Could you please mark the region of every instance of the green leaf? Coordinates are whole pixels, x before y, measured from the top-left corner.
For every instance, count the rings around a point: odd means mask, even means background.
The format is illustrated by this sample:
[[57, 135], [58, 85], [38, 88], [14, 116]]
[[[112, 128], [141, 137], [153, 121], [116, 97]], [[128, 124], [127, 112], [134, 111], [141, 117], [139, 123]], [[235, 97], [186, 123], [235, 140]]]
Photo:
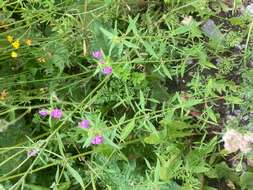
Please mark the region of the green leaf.
[[200, 62], [202, 65], [207, 67], [208, 68], [218, 69], [217, 68], [217, 67], [209, 61], [205, 60], [207, 61]]
[[128, 41], [124, 40], [123, 42], [125, 46], [126, 45], [128, 48], [132, 48], [136, 49], [140, 48], [136, 45]]
[[243, 173], [240, 177], [240, 182], [242, 189], [244, 189], [253, 190], [253, 173], [251, 172], [247, 172]]
[[23, 185], [25, 186], [27, 190], [50, 190], [50, 188], [43, 187], [38, 185], [28, 184]]
[[209, 118], [216, 123], [217, 123], [217, 119], [216, 116], [211, 108], [209, 108], [208, 110], [207, 108], [207, 113]]
[[178, 35], [183, 34], [189, 31], [189, 27], [185, 26], [181, 26], [170, 33], [172, 33], [172, 35]]
[[240, 179], [237, 173], [235, 172], [230, 168], [229, 168], [225, 162], [222, 162], [218, 164], [215, 167], [216, 173], [219, 178], [229, 179], [230, 180], [236, 184], [239, 184], [240, 180]]
[[180, 108], [188, 109], [194, 106], [202, 103], [203, 101], [200, 99], [190, 99], [188, 100], [183, 102], [179, 105], [177, 106]]
[[209, 187], [210, 186], [206, 186], [205, 185], [204, 190], [219, 190], [217, 188]]
[[57, 186], [57, 190], [69, 190], [71, 185], [71, 183], [69, 182], [66, 182], [62, 183]]
[[161, 141], [160, 137], [158, 135], [154, 134], [152, 135], [151, 135], [147, 137], [144, 138], [144, 142], [148, 144], [159, 144]]
[[78, 172], [68, 164], [67, 163], [67, 168], [70, 173], [76, 180], [81, 186], [83, 189], [84, 187], [84, 183], [82, 178]]
[[163, 124], [164, 128], [165, 126], [170, 129], [175, 129], [180, 130], [188, 128], [190, 128], [189, 124], [186, 123], [182, 121], [172, 121], [170, 120], [168, 121], [165, 119], [160, 122], [162, 126]]
[[157, 164], [156, 165], [154, 177], [155, 177], [155, 182], [158, 182], [160, 178], [160, 161], [161, 160], [157, 159]]
[[112, 0], [104, 0], [105, 5], [108, 6], [112, 4]]
[[6, 190], [2, 184], [0, 184], [0, 190]]
[[144, 41], [142, 42], [147, 52], [153, 57], [157, 59], [158, 59], [158, 57], [153, 48], [149, 42]]
[[226, 96], [225, 98], [226, 102], [233, 104], [241, 104], [243, 102], [241, 98], [240, 97], [230, 96]]
[[126, 35], [127, 34], [131, 31], [133, 31], [134, 34], [137, 35], [137, 30], [136, 23], [139, 17], [139, 14], [137, 14], [137, 15], [133, 20], [129, 15], [129, 25], [126, 31]]
[[3, 8], [4, 4], [5, 4], [3, 0], [0, 0], [0, 8]]
[[130, 123], [126, 124], [128, 125], [124, 127], [121, 133], [120, 138], [122, 141], [127, 138], [130, 133], [131, 133], [135, 126], [135, 119], [133, 119]]
[[115, 37], [115, 34], [112, 33], [108, 31], [101, 27], [100, 29], [105, 36], [111, 40]]
[[161, 64], [162, 69], [164, 73], [168, 78], [172, 80], [172, 77], [169, 70], [168, 69], [164, 64]]

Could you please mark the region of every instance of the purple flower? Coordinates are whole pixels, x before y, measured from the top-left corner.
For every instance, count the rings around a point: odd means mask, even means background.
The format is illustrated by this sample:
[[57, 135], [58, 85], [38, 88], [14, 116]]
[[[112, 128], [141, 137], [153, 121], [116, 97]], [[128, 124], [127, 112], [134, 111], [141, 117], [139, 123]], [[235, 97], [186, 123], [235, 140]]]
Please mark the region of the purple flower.
[[62, 110], [57, 108], [56, 108], [52, 110], [51, 113], [51, 117], [55, 118], [56, 119], [60, 119], [62, 116]]
[[43, 109], [39, 110], [39, 112], [40, 116], [44, 117], [48, 115], [48, 113], [49, 115], [48, 110], [44, 109]]
[[112, 73], [112, 67], [108, 66], [103, 68], [103, 73], [106, 75], [108, 75]]
[[80, 127], [83, 128], [89, 128], [90, 127], [89, 124], [90, 126], [90, 121], [85, 119], [86, 120], [82, 120], [79, 124]]
[[91, 143], [94, 145], [102, 144], [104, 140], [103, 136], [99, 135], [95, 136], [91, 141]]
[[27, 152], [27, 157], [33, 157], [37, 155], [38, 151], [37, 149], [32, 149]]
[[103, 56], [103, 52], [100, 50], [95, 50], [97, 51], [93, 51], [92, 54], [93, 58], [97, 59], [101, 59]]

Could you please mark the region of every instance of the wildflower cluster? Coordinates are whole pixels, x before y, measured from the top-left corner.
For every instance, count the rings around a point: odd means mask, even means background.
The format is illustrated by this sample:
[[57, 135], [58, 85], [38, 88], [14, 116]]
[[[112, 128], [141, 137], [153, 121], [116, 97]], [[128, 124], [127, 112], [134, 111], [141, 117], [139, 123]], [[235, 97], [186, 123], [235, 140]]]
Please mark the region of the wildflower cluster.
[[60, 119], [62, 117], [62, 113], [63, 114], [61, 109], [56, 108], [54, 109], [50, 112], [49, 111], [45, 109], [43, 109], [39, 110], [39, 114], [43, 117], [47, 116], [48, 114], [49, 116], [49, 112], [51, 116], [51, 117], [55, 119]]
[[[97, 135], [93, 137], [91, 141], [91, 144], [95, 145], [102, 144], [104, 140], [104, 139], [102, 135]], [[84, 119], [79, 123], [79, 127], [85, 129], [91, 128], [90, 127], [90, 121], [86, 119]]]
[[[13, 58], [17, 58], [18, 57], [18, 53], [15, 51], [18, 50], [20, 47], [20, 40], [18, 39], [15, 40], [13, 36], [9, 35], [6, 37], [7, 40], [11, 45], [14, 49], [11, 53], [11, 57]], [[31, 46], [32, 44], [32, 40], [30, 39], [26, 39], [25, 42], [26, 45]]]
[[[45, 116], [49, 115], [53, 118], [56, 119], [60, 119], [63, 115], [63, 113], [61, 109], [57, 108], [54, 109], [50, 111], [46, 109], [42, 109], [38, 112], [41, 117], [47, 117]], [[91, 141], [91, 144], [95, 145], [102, 144], [104, 140], [104, 139], [102, 135], [97, 135], [93, 137]], [[79, 127], [85, 129], [91, 128], [90, 127], [90, 121], [86, 119], [84, 119], [79, 123]]]
[[[97, 51], [93, 51], [92, 54], [93, 58], [98, 60], [99, 63], [103, 65], [105, 64], [105, 61], [103, 57], [103, 52], [100, 50], [95, 50]], [[111, 66], [107, 66], [105, 65], [102, 70], [103, 74], [108, 75], [110, 75], [112, 72], [112, 68]]]

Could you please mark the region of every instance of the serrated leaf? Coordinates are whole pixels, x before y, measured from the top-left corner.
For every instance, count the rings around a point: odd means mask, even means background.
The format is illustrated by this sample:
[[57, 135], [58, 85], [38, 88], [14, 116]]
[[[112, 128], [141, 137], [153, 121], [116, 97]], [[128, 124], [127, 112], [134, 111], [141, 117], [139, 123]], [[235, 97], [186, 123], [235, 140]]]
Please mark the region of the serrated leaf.
[[230, 96], [226, 96], [225, 98], [226, 102], [228, 102], [232, 104], [241, 104], [243, 102], [241, 98], [240, 97]]
[[184, 101], [181, 105], [180, 103], [179, 108], [184, 108], [185, 109], [190, 108], [203, 102], [201, 99], [190, 99], [186, 101]]
[[67, 163], [67, 168], [69, 172], [72, 176], [73, 177], [75, 178], [77, 182], [81, 185], [82, 188], [84, 188], [84, 183], [82, 178], [78, 172], [68, 164]]
[[136, 49], [140, 48], [136, 45], [128, 41], [124, 40], [123, 42], [125, 46], [126, 45], [128, 48], [132, 48]]
[[137, 30], [136, 23], [139, 17], [139, 14], [137, 14], [137, 15], [133, 20], [129, 15], [128, 19], [129, 17], [129, 25], [126, 31], [126, 35], [127, 34], [131, 31], [133, 31], [134, 34], [137, 35]]
[[149, 42], [144, 41], [142, 42], [147, 52], [153, 57], [157, 59], [158, 59], [158, 57], [153, 48]]
[[216, 123], [217, 123], [217, 119], [212, 109], [211, 108], [207, 110], [207, 113], [210, 119]]
[[126, 124], [128, 125], [124, 127], [121, 133], [120, 138], [122, 141], [127, 138], [134, 128], [135, 126], [135, 119], [133, 119], [130, 123]]
[[167, 67], [163, 64], [161, 66], [164, 73], [168, 78], [172, 80], [172, 77]]
[[108, 31], [101, 27], [100, 29], [105, 36], [111, 40], [116, 36], [112, 33]]

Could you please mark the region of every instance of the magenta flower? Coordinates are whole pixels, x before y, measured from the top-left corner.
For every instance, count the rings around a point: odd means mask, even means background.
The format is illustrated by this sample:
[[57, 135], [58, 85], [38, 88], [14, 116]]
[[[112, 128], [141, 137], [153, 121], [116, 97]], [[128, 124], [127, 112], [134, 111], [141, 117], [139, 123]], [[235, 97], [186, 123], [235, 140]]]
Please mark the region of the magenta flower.
[[95, 136], [92, 140], [91, 143], [94, 145], [102, 144], [104, 140], [103, 136], [99, 135]]
[[108, 66], [106, 67], [104, 67], [103, 70], [103, 74], [108, 75], [110, 75], [112, 72], [112, 67]]
[[89, 128], [90, 127], [89, 124], [90, 126], [90, 121], [85, 119], [86, 120], [82, 120], [79, 124], [80, 127], [83, 128]]
[[49, 115], [48, 110], [44, 109], [43, 109], [39, 110], [39, 112], [40, 116], [44, 117], [48, 115], [48, 113]]
[[32, 149], [27, 152], [27, 157], [33, 157], [37, 155], [38, 154], [38, 150], [36, 149]]
[[52, 110], [51, 113], [51, 117], [55, 118], [56, 119], [60, 119], [62, 116], [62, 110], [57, 108], [56, 108]]
[[92, 54], [93, 58], [97, 59], [101, 59], [103, 56], [103, 52], [100, 50], [95, 50], [97, 51], [93, 51]]

